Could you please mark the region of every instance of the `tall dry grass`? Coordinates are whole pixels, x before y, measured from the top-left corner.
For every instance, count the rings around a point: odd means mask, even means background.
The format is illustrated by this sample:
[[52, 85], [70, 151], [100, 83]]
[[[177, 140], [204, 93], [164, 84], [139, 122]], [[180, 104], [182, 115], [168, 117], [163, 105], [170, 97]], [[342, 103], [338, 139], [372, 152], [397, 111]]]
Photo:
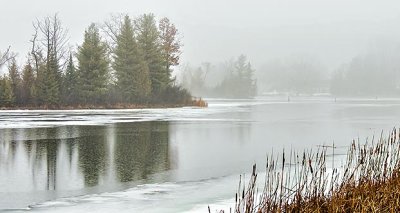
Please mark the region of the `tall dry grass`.
[[400, 212], [400, 131], [393, 129], [388, 136], [381, 135], [378, 139], [374, 138], [363, 143], [353, 140], [345, 156], [341, 158], [344, 162], [339, 166], [334, 166], [339, 157], [335, 154], [336, 146], [321, 146], [315, 152], [309, 151], [299, 154], [292, 151], [281, 155], [275, 158], [271, 155], [267, 160], [264, 188], [258, 192], [256, 166], [253, 167], [253, 171], [246, 188], [241, 179], [236, 197], [236, 202], [233, 211], [237, 213], [280, 212]]

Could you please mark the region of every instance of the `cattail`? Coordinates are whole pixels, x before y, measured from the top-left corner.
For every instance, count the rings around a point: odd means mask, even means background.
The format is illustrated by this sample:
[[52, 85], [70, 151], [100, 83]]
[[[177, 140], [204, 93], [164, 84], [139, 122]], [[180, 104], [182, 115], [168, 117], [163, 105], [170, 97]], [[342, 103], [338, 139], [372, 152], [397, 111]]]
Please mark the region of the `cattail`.
[[311, 163], [311, 159], [309, 159], [309, 165], [311, 173], [313, 174], [313, 169]]

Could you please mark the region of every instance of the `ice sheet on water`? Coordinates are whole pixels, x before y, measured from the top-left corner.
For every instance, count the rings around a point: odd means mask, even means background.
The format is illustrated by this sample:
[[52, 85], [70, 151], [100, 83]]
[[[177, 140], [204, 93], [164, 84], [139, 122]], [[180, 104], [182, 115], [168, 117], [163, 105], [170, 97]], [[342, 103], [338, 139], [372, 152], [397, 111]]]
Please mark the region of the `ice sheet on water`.
[[[185, 107], [181, 108], [151, 109], [131, 109], [109, 110], [53, 110], [49, 111], [45, 110], [4, 110], [0, 111], [0, 129], [11, 128], [31, 128], [46, 127], [61, 126], [84, 125], [101, 125], [122, 122], [136, 122], [158, 120], [177, 121], [182, 120], [186, 121], [191, 120], [196, 121], [207, 120], [204, 115], [227, 112], [243, 111], [250, 110], [251, 106], [266, 104], [280, 104], [287, 103], [286, 98], [266, 98], [260, 97], [256, 99], [211, 99], [207, 100], [209, 104], [208, 108]], [[294, 99], [290, 101], [294, 103], [299, 103], [307, 101], [316, 101], [320, 102], [333, 101], [330, 99], [320, 99], [316, 100], [312, 99], [302, 99], [296, 100]], [[376, 104], [382, 104], [379, 100]]]
[[232, 204], [235, 189], [238, 180], [238, 176], [234, 175], [218, 178], [208, 179], [199, 181], [187, 182], [174, 182], [160, 183], [139, 185], [124, 191], [103, 193], [66, 198], [59, 199], [30, 206], [30, 211], [35, 212], [95, 212], [97, 213], [108, 212], [185, 212], [200, 211], [205, 212], [209, 204], [218, 209], [229, 209], [230, 206], [222, 206]]
[[125, 122], [138, 122], [158, 120], [165, 121], [191, 121], [189, 120], [198, 121], [210, 120], [203, 117], [206, 115], [223, 112], [231, 112], [237, 110], [243, 110], [242, 106], [250, 105], [253, 103], [249, 101], [247, 102], [228, 103], [214, 102], [207, 108], [188, 107], [178, 108], [154, 109], [133, 109], [111, 110], [54, 110], [50, 111], [42, 110], [6, 110], [0, 111], [0, 129], [19, 128], [35, 128], [61, 126], [86, 125], [101, 125]]

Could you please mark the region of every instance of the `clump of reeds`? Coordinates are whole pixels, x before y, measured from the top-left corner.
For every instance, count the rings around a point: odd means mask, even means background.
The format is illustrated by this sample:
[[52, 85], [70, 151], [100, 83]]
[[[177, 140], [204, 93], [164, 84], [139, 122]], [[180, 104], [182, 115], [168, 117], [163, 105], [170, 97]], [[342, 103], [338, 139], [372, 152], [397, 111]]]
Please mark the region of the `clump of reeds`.
[[[236, 195], [235, 213], [272, 212], [400, 212], [400, 132], [394, 128], [386, 138], [382, 133], [378, 141], [374, 138], [364, 144], [354, 140], [348, 150], [342, 165], [338, 167], [334, 167], [336, 146], [322, 146], [315, 151], [307, 151], [301, 154], [293, 152], [283, 154], [276, 159], [272, 156], [267, 159], [265, 183], [263, 191], [258, 192], [256, 186], [257, 175], [255, 165], [247, 188], [240, 182], [238, 191]], [[333, 164], [328, 167], [327, 158]]]
[[192, 104], [193, 106], [202, 107], [208, 107], [208, 103], [201, 98], [197, 98], [193, 97], [192, 100]]

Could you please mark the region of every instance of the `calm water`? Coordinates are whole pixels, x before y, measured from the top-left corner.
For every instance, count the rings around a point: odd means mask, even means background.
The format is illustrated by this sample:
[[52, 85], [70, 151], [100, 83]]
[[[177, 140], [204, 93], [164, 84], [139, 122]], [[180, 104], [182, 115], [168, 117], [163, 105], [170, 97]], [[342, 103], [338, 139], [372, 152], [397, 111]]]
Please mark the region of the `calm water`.
[[178, 109], [59, 111], [0, 111], [0, 210], [43, 212], [111, 212], [115, 211], [128, 212], [206, 212], [208, 203], [217, 208], [224, 208], [232, 202], [240, 174], [249, 172], [253, 163], [263, 166], [268, 153], [280, 151], [284, 148], [297, 150], [316, 149], [318, 145], [334, 143], [339, 146], [346, 146], [354, 138], [364, 139], [387, 131], [394, 127], [400, 127], [400, 100], [392, 99], [369, 100], [365, 99], [340, 99], [336, 101], [330, 98], [293, 98], [289, 103], [285, 97], [278, 98], [259, 98], [255, 100], [209, 100], [210, 105], [208, 109], [185, 108]]

